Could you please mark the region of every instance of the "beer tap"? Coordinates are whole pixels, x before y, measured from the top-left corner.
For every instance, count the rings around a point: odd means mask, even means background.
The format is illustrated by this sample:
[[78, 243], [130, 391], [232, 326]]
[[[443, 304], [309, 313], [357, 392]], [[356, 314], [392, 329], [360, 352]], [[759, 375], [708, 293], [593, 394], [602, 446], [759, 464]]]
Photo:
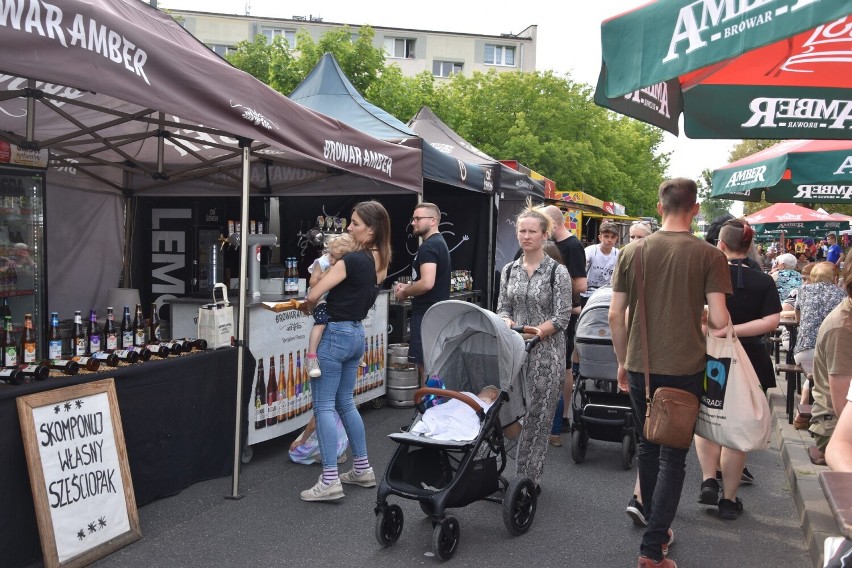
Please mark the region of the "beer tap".
[[[249, 290], [252, 297], [260, 297], [259, 283], [260, 277], [260, 248], [264, 246], [272, 247], [277, 245], [277, 237], [273, 234], [247, 234], [246, 239], [247, 247], [250, 249], [248, 262]], [[228, 237], [227, 241], [235, 248], [239, 248], [241, 241], [241, 233], [235, 232]]]

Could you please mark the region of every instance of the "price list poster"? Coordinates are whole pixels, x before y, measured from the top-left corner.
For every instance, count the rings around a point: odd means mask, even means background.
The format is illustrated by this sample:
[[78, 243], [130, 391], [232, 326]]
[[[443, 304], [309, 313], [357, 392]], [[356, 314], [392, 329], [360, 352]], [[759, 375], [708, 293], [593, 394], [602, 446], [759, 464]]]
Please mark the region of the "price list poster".
[[84, 566], [141, 537], [113, 379], [98, 381], [44, 392], [18, 398], [17, 402], [44, 558], [46, 566]]

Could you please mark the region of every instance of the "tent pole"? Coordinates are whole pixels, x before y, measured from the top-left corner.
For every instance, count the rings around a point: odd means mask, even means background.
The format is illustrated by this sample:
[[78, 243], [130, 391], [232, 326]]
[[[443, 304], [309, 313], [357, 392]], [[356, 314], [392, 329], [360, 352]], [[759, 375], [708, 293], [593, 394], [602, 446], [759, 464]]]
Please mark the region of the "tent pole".
[[488, 232], [489, 236], [487, 270], [487, 286], [485, 292], [486, 309], [491, 310], [497, 309], [492, 302], [494, 272], [496, 268], [496, 252], [495, 248], [496, 242], [496, 236], [494, 226], [495, 217], [499, 208], [498, 204], [499, 200], [498, 189], [495, 189], [489, 207], [489, 223]]
[[242, 424], [242, 390], [244, 378], [243, 373], [244, 354], [246, 347], [246, 327], [245, 323], [246, 311], [247, 243], [248, 239], [243, 237], [248, 234], [249, 220], [250, 152], [251, 141], [241, 138], [240, 143], [242, 150], [242, 179], [241, 212], [240, 265], [239, 282], [237, 340], [238, 356], [237, 381], [234, 444], [234, 455], [232, 481], [232, 491], [229, 498], [238, 499], [242, 497], [239, 493], [239, 480], [240, 462], [242, 450], [241, 430]]
[[35, 100], [34, 96], [35, 90], [35, 81], [31, 78], [28, 82], [28, 87], [27, 89], [29, 92], [26, 103], [27, 107], [26, 130], [26, 141], [31, 144], [35, 139]]

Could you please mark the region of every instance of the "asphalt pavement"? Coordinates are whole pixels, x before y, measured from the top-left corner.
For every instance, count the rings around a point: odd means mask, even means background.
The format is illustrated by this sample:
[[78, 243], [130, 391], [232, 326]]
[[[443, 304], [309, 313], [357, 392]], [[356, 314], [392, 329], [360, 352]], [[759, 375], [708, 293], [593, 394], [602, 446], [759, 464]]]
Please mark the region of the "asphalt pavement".
[[[229, 500], [233, 480], [228, 477], [195, 484], [179, 494], [139, 508], [142, 538], [92, 565], [98, 568], [154, 567], [266, 567], [294, 565], [334, 567], [367, 566], [374, 568], [442, 564], [431, 554], [432, 526], [416, 502], [394, 497], [388, 500], [401, 506], [404, 516], [404, 528], [397, 544], [384, 549], [375, 541], [375, 490], [344, 485], [345, 499], [334, 503], [309, 503], [299, 500], [299, 492], [315, 483], [321, 467], [292, 464], [286, 454], [293, 435], [255, 445], [252, 461], [242, 467], [239, 485], [241, 500]], [[461, 525], [459, 548], [448, 566], [635, 567], [642, 533], [623, 512], [632, 493], [636, 470], [622, 468], [620, 444], [591, 439], [584, 463], [573, 463], [568, 435], [563, 435], [565, 446], [549, 448], [537, 511], [532, 527], [524, 536], [511, 536], [503, 526], [501, 505], [483, 500], [452, 511]], [[785, 437], [774, 428], [771, 448], [750, 454], [747, 464], [756, 482], [739, 490], [746, 510], [736, 521], [720, 521], [714, 509], [697, 503], [701, 477], [694, 451], [689, 454], [685, 487], [673, 528], [677, 537], [670, 554], [681, 568], [717, 568], [721, 566], [744, 566], [752, 568], [802, 568], [812, 563], [778, 442]], [[386, 436], [411, 420], [412, 409], [361, 409], [367, 429], [371, 463], [379, 474], [384, 471], [396, 444]]]

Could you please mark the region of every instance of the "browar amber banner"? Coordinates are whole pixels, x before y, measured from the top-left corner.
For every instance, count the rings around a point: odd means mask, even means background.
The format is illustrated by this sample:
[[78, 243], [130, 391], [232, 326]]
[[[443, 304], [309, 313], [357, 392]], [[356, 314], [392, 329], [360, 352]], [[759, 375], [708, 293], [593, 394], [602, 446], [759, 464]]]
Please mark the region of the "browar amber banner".
[[710, 139], [848, 139], [852, 128], [852, 2], [832, 0], [761, 0], [747, 1], [702, 0], [658, 0], [602, 22], [601, 30], [603, 64], [595, 96], [596, 103], [678, 134], [678, 118], [682, 113], [687, 137]]
[[852, 204], [852, 140], [787, 140], [747, 157], [713, 170], [711, 197], [748, 201], [758, 201], [762, 198], [769, 203], [801, 203]]

